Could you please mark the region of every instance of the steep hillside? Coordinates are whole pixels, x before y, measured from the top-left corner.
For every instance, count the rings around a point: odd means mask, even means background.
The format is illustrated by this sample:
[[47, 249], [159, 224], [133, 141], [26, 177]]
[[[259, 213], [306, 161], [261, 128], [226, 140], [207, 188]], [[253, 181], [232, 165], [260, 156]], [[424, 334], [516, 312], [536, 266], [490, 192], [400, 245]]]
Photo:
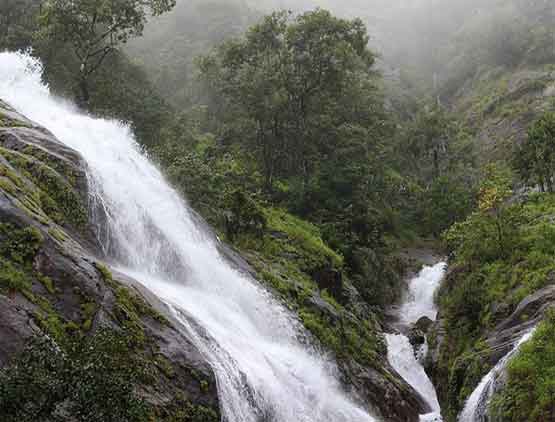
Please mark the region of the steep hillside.
[[482, 164], [495, 160], [510, 160], [515, 145], [519, 145], [526, 139], [528, 127], [543, 113], [553, 108], [555, 103], [555, 65], [549, 64], [541, 66], [522, 66], [512, 69], [498, 67], [478, 72], [475, 77], [468, 79], [458, 91], [452, 101], [452, 106], [476, 133], [476, 144], [481, 152]]
[[[63, 145], [47, 131], [26, 119], [2, 102], [0, 132], [2, 171], [0, 180], [1, 198], [1, 299], [5, 304], [0, 315], [2, 332], [10, 341], [2, 342], [0, 377], [5, 388], [0, 391], [0, 413], [18, 421], [35, 421], [38, 414], [71, 416], [78, 412], [102, 412], [105, 421], [121, 416], [126, 420], [199, 421], [217, 420], [219, 412], [215, 378], [205, 358], [191, 342], [165, 305], [137, 282], [109, 268], [101, 259], [104, 255], [96, 238], [97, 226], [90, 220], [85, 166], [79, 154]], [[333, 267], [340, 268], [342, 259], [325, 245], [315, 227], [278, 209], [267, 209], [266, 214], [270, 231], [263, 239], [241, 235], [237, 243], [252, 269], [238, 255], [222, 246], [222, 250], [241, 270], [258, 276], [299, 318], [314, 336], [314, 341], [337, 358], [343, 387], [367, 407], [391, 421], [417, 421], [418, 414], [427, 412], [427, 406], [388, 364], [379, 322], [374, 311], [361, 300], [355, 287]], [[43, 390], [47, 382], [61, 386], [40, 396], [35, 393]], [[81, 378], [85, 379], [75, 390], [66, 386]], [[118, 401], [109, 407], [102, 407], [107, 400]], [[93, 364], [102, 365], [91, 374]], [[42, 365], [42, 355], [50, 357]], [[78, 420], [88, 420], [87, 413]]]
[[0, 333], [2, 340], [0, 347], [0, 413], [4, 421], [71, 420], [90, 420], [91, 415], [104, 421], [157, 419], [163, 421], [219, 421], [219, 407], [214, 376], [206, 361], [192, 343], [175, 328], [177, 323], [165, 307], [135, 281], [109, 270], [102, 260], [102, 254], [89, 219], [87, 182], [83, 160], [77, 153], [64, 146], [47, 131], [15, 112], [0, 101]]

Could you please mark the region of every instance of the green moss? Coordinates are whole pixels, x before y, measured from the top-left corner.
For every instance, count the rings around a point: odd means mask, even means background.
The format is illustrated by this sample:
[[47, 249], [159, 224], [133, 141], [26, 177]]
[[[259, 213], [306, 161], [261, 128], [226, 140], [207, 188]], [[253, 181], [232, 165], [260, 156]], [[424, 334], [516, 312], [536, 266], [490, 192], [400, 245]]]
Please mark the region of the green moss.
[[53, 283], [52, 279], [49, 277], [41, 275], [36, 276], [50, 294], [55, 294], [56, 290]]
[[44, 239], [39, 230], [34, 227], [30, 226], [20, 229], [10, 224], [0, 224], [0, 239], [2, 242], [0, 245], [0, 255], [4, 256], [20, 264], [28, 264], [34, 257], [41, 245]]
[[63, 320], [51, 306], [49, 303], [42, 300], [39, 300], [41, 310], [35, 312], [34, 316], [40, 328], [49, 335], [59, 344], [64, 344], [66, 340], [66, 326]]
[[44, 210], [53, 219], [59, 223], [68, 223], [77, 228], [82, 228], [87, 222], [87, 212], [78, 193], [74, 189], [72, 185], [54, 169], [38, 160], [33, 157], [0, 147], [0, 155], [4, 157], [10, 164], [27, 178], [33, 182], [40, 190], [39, 197], [40, 205], [44, 206]]
[[76, 187], [76, 175], [72, 165], [65, 160], [58, 157], [52, 155], [46, 151], [39, 147], [32, 145], [27, 145], [22, 151], [23, 154], [34, 157], [36, 159], [52, 168], [66, 179], [72, 186]]
[[124, 287], [117, 287], [114, 292], [116, 296], [116, 304], [114, 308], [115, 317], [120, 322], [128, 337], [137, 345], [143, 346], [146, 341], [146, 337], [141, 319], [137, 309], [134, 304], [128, 289]]
[[5, 127], [14, 128], [18, 127], [31, 128], [32, 126], [26, 122], [19, 120], [13, 119], [9, 117], [5, 114], [1, 112], [0, 113], [0, 127]]
[[80, 308], [81, 308], [82, 319], [83, 321], [82, 327], [84, 331], [89, 331], [92, 327], [93, 319], [98, 309], [98, 305], [94, 302], [86, 302], [81, 304]]
[[158, 369], [160, 369], [165, 376], [169, 378], [173, 378], [175, 375], [175, 371], [170, 361], [164, 356], [160, 354], [157, 354], [154, 360], [154, 363]]
[[0, 189], [12, 196], [16, 196], [17, 192], [17, 189], [14, 184], [7, 179], [5, 178], [0, 178]]
[[0, 164], [0, 176], [9, 179], [16, 187], [21, 188], [24, 186], [24, 182], [22, 180], [15, 172], [5, 165], [4, 164]]
[[172, 413], [161, 418], [161, 421], [166, 422], [218, 422], [220, 418], [217, 411], [201, 405], [195, 405], [187, 401], [181, 401], [173, 403], [172, 407], [177, 408]]
[[30, 290], [32, 284], [28, 275], [23, 271], [22, 271], [9, 261], [5, 259], [0, 257], [0, 290], [9, 291], [17, 291], [21, 292], [26, 290]]
[[0, 224], [0, 289], [7, 291], [16, 291], [22, 293], [29, 294], [32, 284], [32, 277], [33, 273], [32, 264], [33, 260], [43, 241], [42, 234], [35, 228], [31, 226], [23, 228], [18, 228], [10, 224]]
[[[283, 210], [274, 208], [265, 208], [264, 212], [267, 220], [267, 230], [262, 238], [246, 235], [239, 236], [235, 243], [258, 274], [258, 279], [274, 290], [289, 309], [298, 313], [301, 321], [308, 330], [321, 344], [336, 355], [338, 359], [353, 359], [364, 365], [379, 367], [379, 354], [385, 353], [385, 348], [379, 337], [375, 321], [356, 316], [350, 312], [325, 290], [321, 291], [311, 276], [314, 272], [323, 268], [342, 269], [344, 259], [325, 244], [317, 227], [290, 214]], [[314, 296], [319, 296], [336, 310], [338, 317], [330, 317], [312, 304], [310, 299]]]
[[59, 242], [62, 243], [66, 241], [67, 237], [65, 233], [61, 230], [57, 228], [53, 227], [50, 227], [48, 231], [49, 235], [51, 236]]
[[111, 271], [103, 264], [98, 261], [94, 263], [95, 268], [99, 271], [102, 276], [103, 280], [109, 284], [113, 284], [113, 277]]
[[287, 235], [288, 244], [280, 246], [285, 246], [293, 252], [300, 250], [307, 261], [306, 266], [312, 266], [325, 265], [331, 262], [335, 267], [340, 268], [343, 264], [343, 259], [323, 242], [319, 229], [311, 223], [296, 217], [283, 210], [274, 208], [267, 208], [265, 211], [269, 230], [283, 233]]

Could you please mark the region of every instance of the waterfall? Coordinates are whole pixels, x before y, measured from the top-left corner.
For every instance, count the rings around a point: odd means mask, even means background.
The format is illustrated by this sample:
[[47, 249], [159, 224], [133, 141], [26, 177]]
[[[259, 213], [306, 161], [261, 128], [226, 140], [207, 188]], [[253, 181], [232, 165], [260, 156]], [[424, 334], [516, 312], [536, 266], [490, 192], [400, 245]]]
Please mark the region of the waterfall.
[[422, 317], [427, 317], [435, 321], [437, 314], [437, 309], [434, 298], [436, 292], [444, 276], [446, 268], [446, 264], [441, 262], [433, 266], [426, 266], [420, 271], [418, 275], [409, 282], [409, 289], [408, 296], [402, 305], [399, 311], [399, 315], [400, 321], [406, 324], [412, 324]]
[[[440, 407], [435, 389], [421, 364], [416, 357], [414, 350], [407, 337], [402, 334], [387, 334], [386, 339], [388, 347], [388, 360], [392, 366], [406, 382], [414, 388], [428, 404], [432, 410], [430, 414], [420, 415], [420, 422], [442, 422]], [[397, 316], [400, 322], [407, 327], [414, 323], [420, 318], [425, 316], [433, 320], [438, 313], [434, 301], [434, 295], [444, 276], [446, 268], [446, 264], [442, 262], [432, 266], [425, 266], [416, 277], [410, 280], [408, 296], [397, 312]]]
[[231, 266], [219, 253], [216, 240], [197, 223], [186, 202], [168, 185], [161, 173], [138, 148], [129, 126], [116, 121], [96, 118], [83, 114], [71, 104], [54, 97], [41, 81], [41, 64], [25, 53], [0, 53], [0, 97], [24, 115], [51, 131], [61, 142], [81, 153], [87, 163], [92, 206], [105, 215], [102, 240], [115, 267], [133, 277], [161, 298], [183, 323], [183, 329], [205, 355], [213, 367], [217, 380], [223, 417], [226, 422], [370, 422], [374, 420], [342, 391], [333, 362], [308, 345], [303, 329], [294, 317], [254, 280]]
[[487, 422], [487, 417], [489, 405], [492, 397], [495, 392], [498, 379], [502, 375], [511, 359], [519, 350], [521, 345], [529, 340], [533, 336], [534, 329], [526, 332], [516, 343], [510, 352], [508, 353], [484, 376], [479, 384], [467, 400], [463, 409], [458, 418], [458, 422]]

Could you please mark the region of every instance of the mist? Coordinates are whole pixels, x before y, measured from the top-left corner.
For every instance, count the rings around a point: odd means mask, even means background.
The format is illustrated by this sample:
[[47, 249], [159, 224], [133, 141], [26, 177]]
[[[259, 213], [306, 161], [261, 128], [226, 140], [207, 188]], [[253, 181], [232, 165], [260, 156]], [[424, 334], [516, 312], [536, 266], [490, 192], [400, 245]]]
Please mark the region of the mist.
[[[431, 90], [439, 91], [448, 98], [481, 66], [517, 66], [522, 62], [545, 63], [553, 62], [554, 46], [555, 2], [548, 0], [305, 0], [212, 0], [208, 1], [190, 0], [180, 0], [172, 12], [149, 23], [143, 36], [130, 43], [129, 51], [142, 59], [144, 65], [153, 71], [169, 96], [175, 96], [175, 87], [182, 75], [194, 72], [194, 57], [207, 52], [210, 48], [231, 37], [239, 36], [265, 14], [284, 9], [299, 13], [319, 7], [345, 18], [359, 18], [366, 24], [370, 38], [370, 46], [379, 56], [378, 66], [385, 75], [394, 75], [397, 80], [420, 95]], [[182, 64], [179, 76], [171, 75], [172, 70], [157, 69], [162, 62], [167, 69], [176, 69], [175, 60]], [[179, 97], [191, 96], [190, 89], [181, 85]], [[158, 51], [161, 56], [160, 60], [153, 60], [152, 51]]]

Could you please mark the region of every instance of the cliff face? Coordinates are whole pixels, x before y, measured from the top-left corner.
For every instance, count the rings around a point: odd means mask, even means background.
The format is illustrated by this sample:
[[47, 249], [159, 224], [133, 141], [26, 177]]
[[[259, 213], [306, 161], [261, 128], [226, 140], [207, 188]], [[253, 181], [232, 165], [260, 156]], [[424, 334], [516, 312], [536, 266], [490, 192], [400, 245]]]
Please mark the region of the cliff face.
[[539, 66], [524, 66], [514, 69], [508, 69], [503, 67], [493, 68], [478, 72], [474, 77], [467, 80], [451, 100], [453, 110], [465, 120], [468, 125], [476, 131], [477, 145], [484, 163], [496, 159], [509, 159], [514, 145], [522, 143], [526, 139], [528, 126], [543, 112], [550, 108], [555, 96], [555, 72], [552, 65]]
[[0, 339], [0, 413], [5, 421], [68, 420], [88, 420], [86, 414], [96, 414], [97, 420], [132, 420], [202, 421], [219, 420], [219, 407], [215, 378], [207, 362], [192, 343], [176, 328], [177, 324], [165, 306], [135, 281], [111, 271], [102, 262], [102, 253], [89, 222], [87, 199], [87, 184], [84, 163], [79, 154], [63, 145], [44, 129], [37, 126], [0, 101]]

